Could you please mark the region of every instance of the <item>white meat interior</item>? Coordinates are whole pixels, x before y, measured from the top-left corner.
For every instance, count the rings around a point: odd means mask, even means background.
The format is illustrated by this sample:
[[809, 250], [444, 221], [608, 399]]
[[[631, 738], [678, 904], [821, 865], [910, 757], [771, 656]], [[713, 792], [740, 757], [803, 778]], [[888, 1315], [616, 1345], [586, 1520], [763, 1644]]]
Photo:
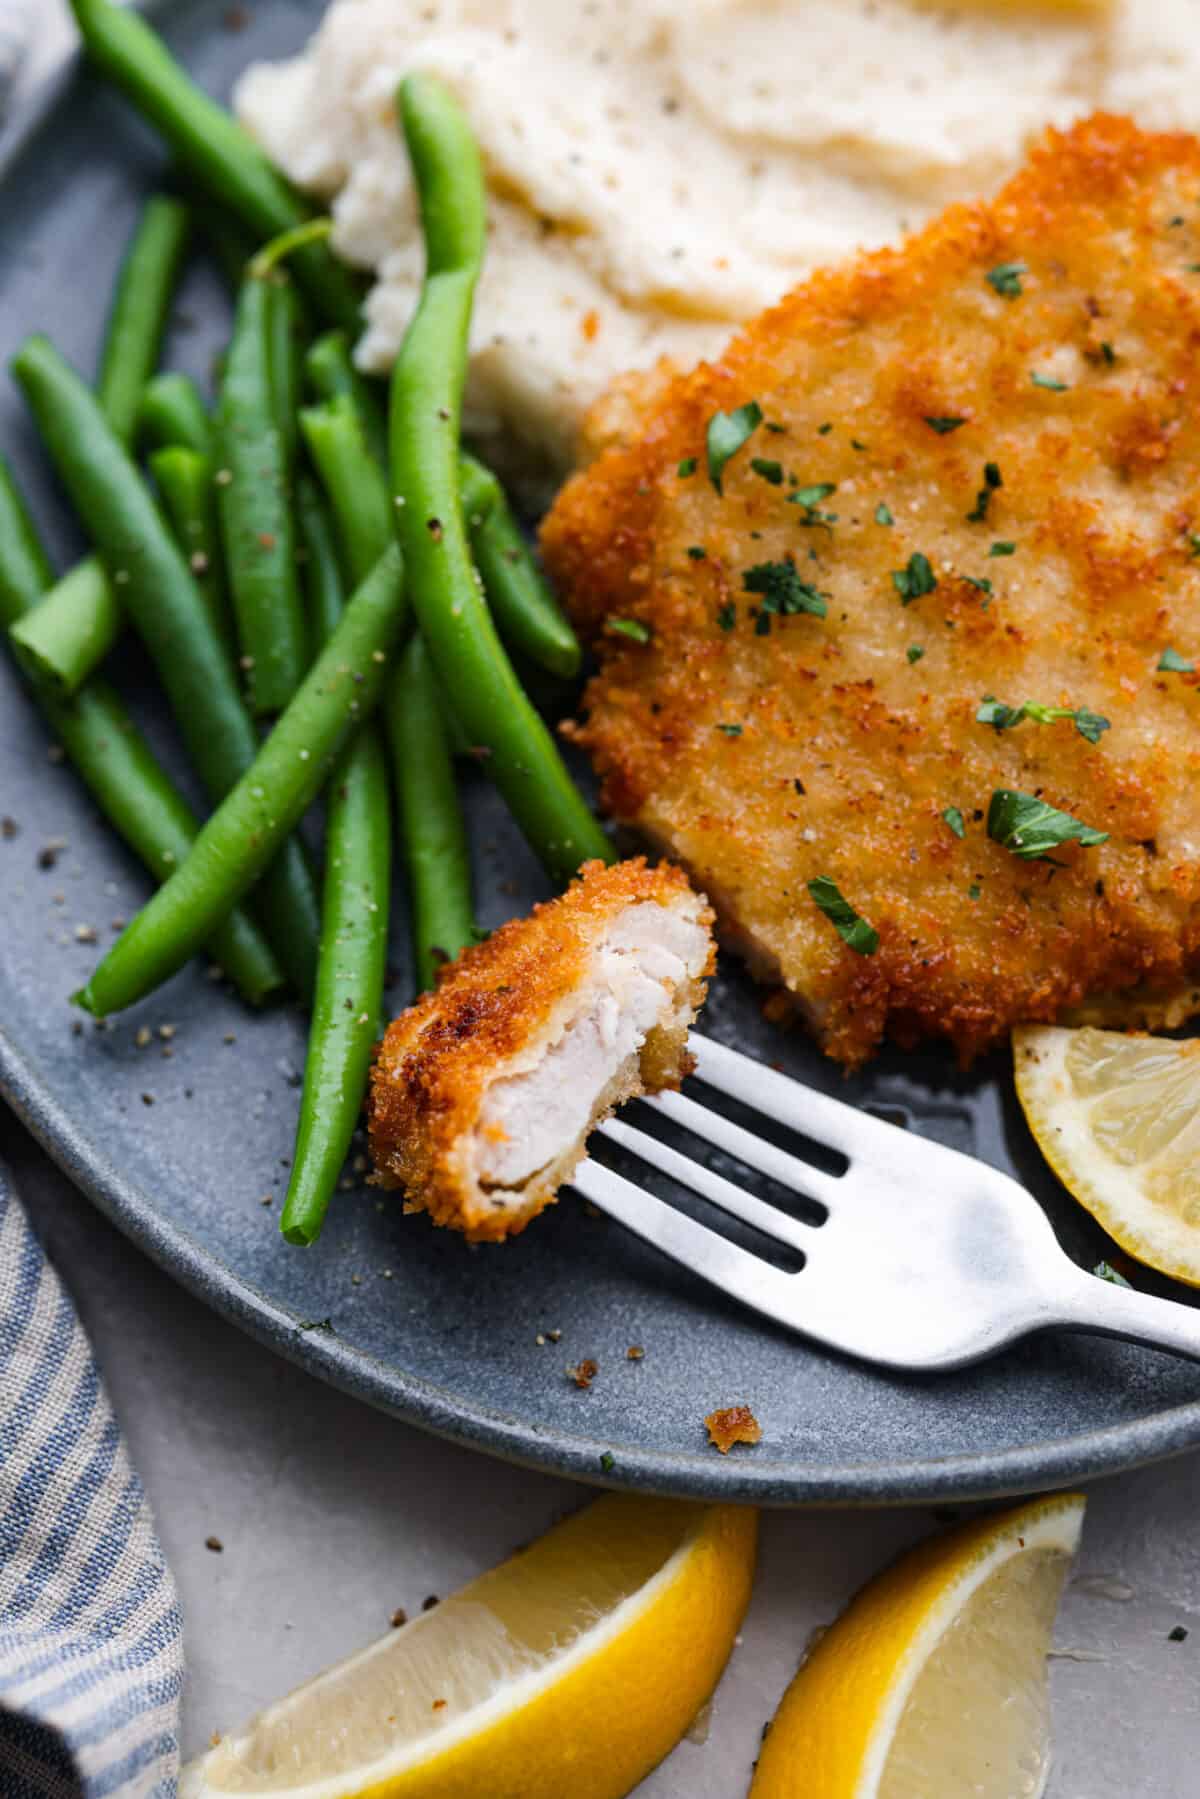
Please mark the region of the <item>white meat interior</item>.
[[476, 1131], [475, 1174], [482, 1186], [517, 1189], [575, 1145], [585, 1134], [602, 1097], [624, 1074], [632, 1079], [645, 1037], [657, 1027], [677, 1028], [687, 1021], [691, 1006], [691, 982], [702, 973], [708, 956], [708, 936], [689, 901], [686, 909], [641, 901], [617, 916], [593, 951], [587, 977], [559, 1010], [549, 1033], [510, 1065], [514, 1071], [493, 1082], [485, 1097]]

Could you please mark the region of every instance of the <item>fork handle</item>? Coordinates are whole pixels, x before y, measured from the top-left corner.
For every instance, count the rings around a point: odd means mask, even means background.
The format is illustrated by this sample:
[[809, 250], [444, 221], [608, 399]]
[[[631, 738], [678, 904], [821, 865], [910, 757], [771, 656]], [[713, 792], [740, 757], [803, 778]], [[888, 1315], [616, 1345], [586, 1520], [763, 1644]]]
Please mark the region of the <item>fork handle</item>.
[[1055, 1293], [1055, 1323], [1067, 1328], [1097, 1333], [1162, 1349], [1200, 1361], [1200, 1309], [1117, 1285], [1073, 1267], [1074, 1278]]

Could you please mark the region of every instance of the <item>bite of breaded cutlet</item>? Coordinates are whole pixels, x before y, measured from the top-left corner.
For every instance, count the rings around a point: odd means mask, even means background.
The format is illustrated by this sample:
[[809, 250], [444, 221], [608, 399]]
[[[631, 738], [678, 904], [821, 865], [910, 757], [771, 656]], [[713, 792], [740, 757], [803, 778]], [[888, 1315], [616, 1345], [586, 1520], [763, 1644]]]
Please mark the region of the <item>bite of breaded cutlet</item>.
[[686, 1039], [713, 966], [712, 912], [678, 869], [637, 859], [610, 867], [589, 863], [564, 895], [505, 925], [443, 970], [438, 986], [390, 1025], [372, 1072], [369, 1110], [371, 1149], [380, 1182], [405, 1189], [406, 1210], [422, 1210], [473, 1240], [500, 1240], [518, 1232], [550, 1202], [578, 1164], [591, 1128], [628, 1097], [678, 1085], [688, 1066]]
[[[1200, 214], [1200, 143], [1191, 135], [1144, 134], [1127, 120], [1098, 115], [1064, 134], [1051, 132], [993, 202], [954, 208], [900, 247], [815, 276], [735, 338], [721, 361], [616, 397], [602, 420], [610, 447], [565, 487], [542, 530], [544, 558], [601, 659], [577, 732], [603, 776], [606, 808], [684, 864], [714, 901], [730, 941], [797, 1002], [828, 1052], [853, 1066], [885, 1037], [947, 1036], [966, 1060], [1023, 1020], [1048, 1020], [1097, 993], [1180, 989], [1200, 962]], [[999, 791], [1066, 813], [1106, 840], [1066, 837], [1035, 855], [992, 800]], [[716, 476], [705, 465], [709, 422], [754, 404], [762, 418]], [[868, 926], [849, 943], [808, 885], [837, 893]], [[722, 428], [726, 445], [754, 420], [751, 411]], [[606, 632], [615, 617], [643, 628]]]

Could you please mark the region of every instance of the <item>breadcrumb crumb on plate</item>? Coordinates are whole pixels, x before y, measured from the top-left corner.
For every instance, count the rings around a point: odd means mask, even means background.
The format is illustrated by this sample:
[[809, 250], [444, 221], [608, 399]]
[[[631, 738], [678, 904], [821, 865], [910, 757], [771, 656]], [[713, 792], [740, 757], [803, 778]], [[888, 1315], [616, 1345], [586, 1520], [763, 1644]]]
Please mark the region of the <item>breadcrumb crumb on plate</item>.
[[746, 1405], [737, 1405], [714, 1411], [704, 1419], [711, 1445], [719, 1450], [722, 1455], [727, 1455], [735, 1444], [756, 1445], [762, 1440], [762, 1429], [753, 1412]]
[[582, 1158], [590, 1129], [627, 1098], [677, 1085], [688, 1070], [686, 1039], [714, 966], [711, 909], [674, 866], [651, 867], [641, 858], [611, 867], [589, 863], [565, 894], [506, 925], [442, 970], [437, 987], [390, 1025], [378, 1053], [370, 1084], [370, 1137], [379, 1183], [405, 1190], [406, 1210], [421, 1210], [474, 1241], [499, 1241], [518, 1232], [554, 1198]]

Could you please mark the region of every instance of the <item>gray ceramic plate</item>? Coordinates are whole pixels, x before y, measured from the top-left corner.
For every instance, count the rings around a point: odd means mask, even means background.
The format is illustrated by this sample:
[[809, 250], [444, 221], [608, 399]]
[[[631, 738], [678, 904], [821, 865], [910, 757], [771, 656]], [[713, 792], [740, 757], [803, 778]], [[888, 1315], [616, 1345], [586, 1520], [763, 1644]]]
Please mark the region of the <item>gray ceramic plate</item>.
[[[0, 665], [0, 811], [18, 821], [18, 835], [0, 841], [0, 1082], [17, 1111], [75, 1180], [119, 1225], [195, 1292], [312, 1372], [430, 1429], [511, 1458], [609, 1484], [776, 1503], [877, 1502], [1012, 1492], [1071, 1481], [1200, 1443], [1200, 1369], [1119, 1344], [1049, 1335], [976, 1370], [936, 1379], [895, 1378], [821, 1352], [744, 1314], [570, 1199], [503, 1250], [469, 1250], [351, 1178], [317, 1250], [287, 1250], [276, 1235], [304, 1048], [302, 1018], [286, 1010], [254, 1018], [197, 966], [104, 1033], [81, 1025], [67, 1001], [98, 952], [74, 939], [77, 925], [95, 926], [103, 943], [144, 896], [144, 878], [104, 828], [68, 768], [50, 761], [44, 728], [4, 664]], [[159, 151], [121, 104], [72, 72], [22, 123], [0, 177], [0, 310], [8, 349], [30, 328], [46, 329], [85, 370], [93, 365], [108, 286], [139, 198], [160, 171]], [[709, 1003], [707, 1030], [791, 1072], [1012, 1170], [1042, 1194], [1070, 1251], [1087, 1265], [1104, 1252], [1101, 1236], [1045, 1175], [1016, 1110], [1004, 1058], [962, 1079], [942, 1057], [888, 1057], [847, 1087], [801, 1038], [776, 1035], [760, 1021], [757, 994], [728, 969]], [[295, 50], [322, 10], [316, 0], [265, 0], [238, 10], [203, 0], [157, 9], [174, 44], [205, 84], [223, 93], [247, 59]], [[492, 926], [545, 893], [537, 868], [483, 784], [470, 790], [481, 922]], [[72, 557], [79, 546], [9, 382], [0, 390], [0, 431], [57, 554]], [[228, 319], [221, 288], [198, 266], [178, 305], [170, 357], [203, 376]], [[763, 1424], [763, 1444], [723, 1459], [705, 1445], [704, 1414], [734, 1401], [750, 1404]], [[177, 750], [136, 653], [122, 651], [117, 672], [170, 761]], [[592, 1390], [578, 1391], [564, 1370], [586, 1356], [600, 1364]], [[409, 992], [399, 909], [395, 924], [397, 1007]], [[175, 1026], [170, 1043], [136, 1047], [139, 1027]], [[38, 851], [52, 838], [66, 841], [53, 869], [39, 868]]]

